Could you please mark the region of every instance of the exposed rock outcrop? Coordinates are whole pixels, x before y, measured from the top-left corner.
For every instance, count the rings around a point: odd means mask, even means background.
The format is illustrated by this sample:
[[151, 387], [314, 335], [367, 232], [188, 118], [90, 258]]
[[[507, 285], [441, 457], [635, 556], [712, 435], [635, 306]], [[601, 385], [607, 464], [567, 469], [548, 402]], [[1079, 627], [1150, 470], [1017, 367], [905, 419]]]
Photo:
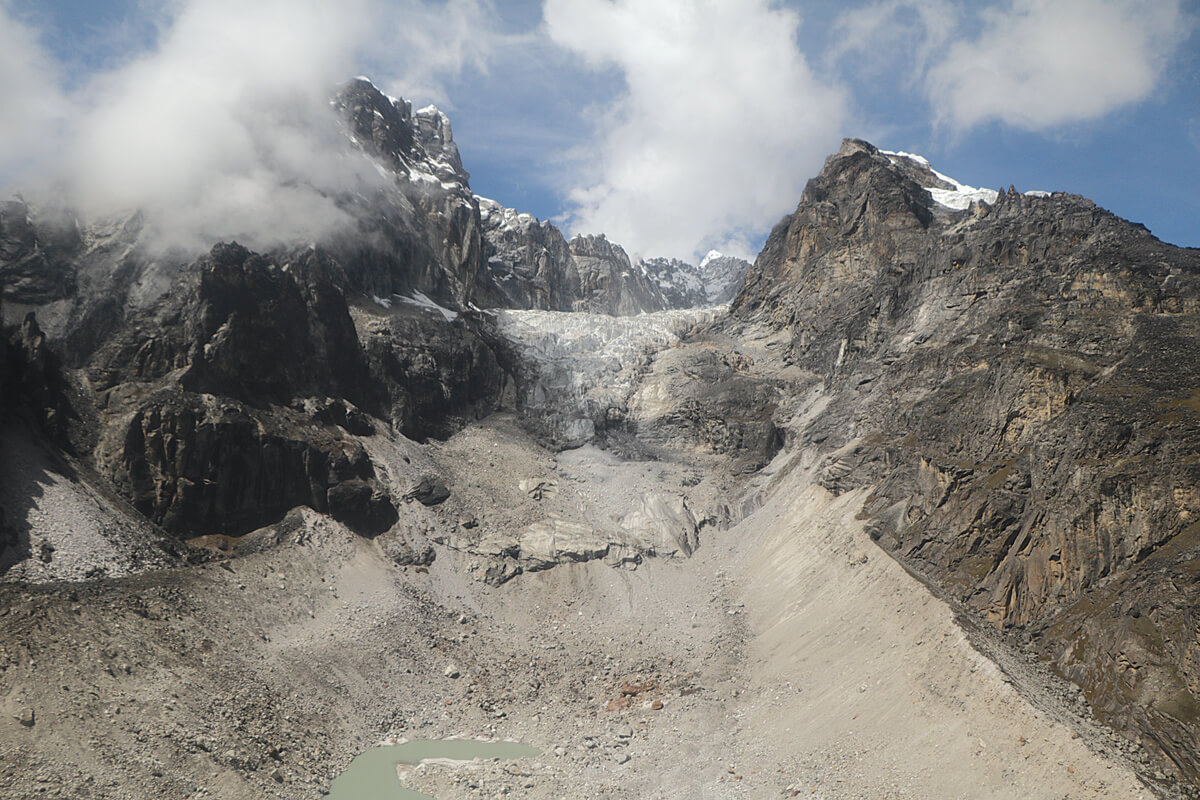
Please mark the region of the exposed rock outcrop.
[[762, 467], [778, 452], [784, 441], [779, 404], [786, 395], [787, 380], [785, 376], [768, 374], [752, 369], [752, 362], [726, 342], [714, 341], [701, 332], [693, 336], [684, 347], [659, 352], [648, 367], [645, 376], [629, 400], [629, 416], [635, 421], [638, 438], [645, 442], [682, 447], [699, 445], [702, 451], [730, 456], [736, 472], [748, 472]]
[[69, 450], [74, 450], [79, 440], [85, 438], [82, 421], [72, 401], [75, 391], [64, 373], [60, 359], [51, 351], [33, 313], [28, 313], [19, 326], [13, 326], [7, 337], [0, 335], [0, 407], [6, 414], [25, 419], [57, 446]]
[[540, 221], [531, 215], [515, 211], [486, 198], [478, 198], [483, 229], [485, 256], [490, 277], [500, 296], [487, 305], [509, 308], [572, 311], [580, 297], [580, 278], [573, 256], [560, 231], [548, 221]]
[[444, 439], [468, 421], [482, 417], [496, 408], [508, 380], [495, 352], [477, 333], [477, 327], [461, 315], [449, 320], [435, 310], [401, 306], [387, 311], [378, 308], [356, 311], [355, 315], [369, 368], [377, 387], [386, 393], [386, 407], [380, 413], [408, 437], [423, 441], [431, 437]]
[[928, 164], [850, 139], [809, 184], [796, 211], [777, 225], [733, 305], [733, 324], [784, 336], [776, 352], [779, 368], [811, 376], [813, 388], [792, 418], [789, 434], [797, 446], [817, 448], [825, 460], [820, 481], [835, 493], [867, 485], [875, 489], [864, 510], [881, 545], [964, 608], [1033, 648], [1081, 686], [1096, 715], [1160, 752], [1173, 770], [1193, 784], [1200, 782], [1200, 691], [1197, 562], [1199, 558], [1200, 394], [1200, 252], [1163, 245], [1146, 231], [1074, 195], [1029, 196], [1001, 191], [994, 202], [940, 203], [936, 189], [963, 196], [970, 187], [927, 185]]
[[81, 234], [74, 216], [62, 210], [47, 210], [34, 217], [26, 203], [16, 200], [0, 201], [0, 283], [6, 296], [30, 303], [46, 303], [69, 296], [75, 290], [75, 272], [72, 261], [82, 246]]
[[577, 235], [568, 243], [579, 272], [581, 299], [578, 310], [622, 316], [669, 308], [666, 300], [642, 269], [635, 267], [622, 247], [607, 240], [604, 235]]
[[140, 401], [132, 413], [110, 423], [96, 452], [97, 465], [148, 519], [181, 536], [217, 533], [237, 536], [281, 520], [289, 510], [302, 505], [324, 512], [364, 535], [376, 535], [388, 529], [398, 519], [393, 501], [377, 479], [373, 465], [362, 445], [330, 426], [314, 426], [301, 414], [280, 409], [265, 410], [207, 395], [165, 390]]

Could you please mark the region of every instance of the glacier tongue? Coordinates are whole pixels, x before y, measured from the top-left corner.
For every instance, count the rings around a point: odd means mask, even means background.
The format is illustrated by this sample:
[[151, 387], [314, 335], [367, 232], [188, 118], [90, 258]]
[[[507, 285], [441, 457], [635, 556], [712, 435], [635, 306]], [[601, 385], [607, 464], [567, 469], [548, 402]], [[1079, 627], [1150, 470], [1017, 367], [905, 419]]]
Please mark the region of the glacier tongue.
[[529, 419], [549, 442], [560, 447], [578, 447], [592, 440], [598, 434], [623, 425], [639, 371], [656, 352], [672, 346], [696, 326], [714, 321], [728, 311], [727, 305], [702, 308], [671, 310], [621, 317], [581, 312], [503, 310], [492, 312], [500, 333], [511, 342], [519, 356], [519, 404]]

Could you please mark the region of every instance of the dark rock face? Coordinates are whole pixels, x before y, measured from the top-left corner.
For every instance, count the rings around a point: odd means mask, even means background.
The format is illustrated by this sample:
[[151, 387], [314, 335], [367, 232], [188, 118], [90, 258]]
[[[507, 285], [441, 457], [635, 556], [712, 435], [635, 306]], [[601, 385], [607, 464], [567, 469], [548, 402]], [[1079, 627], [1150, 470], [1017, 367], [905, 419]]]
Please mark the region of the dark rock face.
[[6, 296], [30, 303], [45, 303], [68, 296], [74, 291], [74, 271], [71, 261], [82, 247], [81, 237], [74, 216], [62, 211], [46, 211], [35, 217], [25, 203], [18, 201], [2, 201], [0, 205], [0, 281]]
[[232, 243], [215, 246], [210, 254], [183, 268], [164, 300], [145, 311], [128, 315], [118, 334], [101, 345], [88, 361], [88, 376], [100, 391], [137, 381], [156, 381], [175, 373], [181, 386], [190, 391], [224, 395], [247, 401], [286, 403], [295, 395], [339, 395], [366, 407], [371, 405], [366, 367], [342, 291], [325, 276], [321, 256], [313, 251], [303, 252], [297, 260], [280, 263]]
[[[9, 374], [10, 369], [7, 343], [0, 339], [0, 408], [5, 407], [10, 396], [10, 391], [8, 385], [10, 379]], [[0, 334], [3, 334], [3, 302], [2, 291], [0, 291]]]
[[79, 415], [72, 403], [73, 388], [65, 376], [60, 360], [50, 349], [34, 315], [30, 312], [18, 327], [13, 329], [7, 339], [0, 338], [0, 408], [7, 414], [25, 417], [49, 439], [60, 447], [74, 449], [72, 441], [80, 426]]
[[131, 415], [109, 426], [97, 452], [97, 463], [140, 512], [166, 529], [182, 535], [217, 533], [239, 535], [279, 520], [291, 509], [302, 504], [326, 513], [366, 536], [381, 533], [397, 521], [396, 507], [375, 478], [373, 467], [362, 445], [330, 428], [313, 427], [302, 416], [280, 409], [264, 410], [203, 395], [165, 390], [142, 401]]
[[788, 335], [783, 365], [812, 375], [821, 390], [794, 441], [825, 454], [820, 481], [834, 492], [870, 485], [875, 490], [864, 511], [880, 544], [963, 607], [1041, 653], [1063, 675], [1079, 684], [1098, 717], [1162, 754], [1179, 777], [1200, 784], [1200, 522], [1200, 365], [1200, 252], [1172, 247], [1078, 196], [1027, 197], [1012, 191], [959, 212], [937, 204], [915, 179], [924, 177], [920, 163], [878, 152], [865, 142], [849, 141], [808, 186], [796, 211], [777, 226], [733, 305], [734, 323], [762, 324]]
[[370, 371], [387, 395], [387, 407], [383, 415], [408, 437], [423, 441], [429, 438], [445, 439], [469, 420], [481, 418], [497, 407], [506, 379], [496, 353], [461, 316], [450, 322], [426, 311], [361, 317], [360, 327]]
[[396, 520], [394, 507], [374, 478], [370, 462], [360, 445], [344, 440], [337, 428], [371, 429], [342, 402], [323, 402], [321, 412], [306, 415], [288, 408], [295, 398], [337, 396], [371, 409], [383, 408], [384, 392], [372, 381], [344, 296], [338, 287], [322, 277], [324, 264], [311, 251], [284, 265], [236, 245], [217, 245], [209, 255], [183, 269], [168, 294], [150, 309], [129, 315], [115, 337], [100, 346], [84, 368], [92, 387], [102, 393], [101, 443], [96, 452], [97, 466], [149, 519], [180, 536], [207, 533], [240, 534], [276, 521], [292, 507], [303, 504], [330, 514], [365, 534], [376, 534]]
[[467, 306], [478, 292], [487, 292], [478, 210], [446, 116], [432, 106], [414, 114], [408, 101], [386, 97], [368, 81], [357, 79], [349, 82], [334, 99], [334, 106], [346, 120], [351, 137], [395, 179], [395, 183], [368, 196], [342, 198], [342, 204], [356, 221], [355, 227], [326, 244], [337, 255], [352, 288], [369, 296], [411, 295], [416, 290], [455, 309]]
[[621, 316], [667, 309], [667, 301], [642, 270], [635, 268], [623, 248], [607, 240], [604, 235], [578, 235], [568, 243], [579, 272], [581, 301], [577, 305], [577, 310]]
[[565, 239], [554, 225], [508, 208], [485, 198], [478, 198], [483, 229], [485, 256], [491, 283], [500, 295], [487, 304], [495, 307], [571, 311], [580, 297], [580, 278], [574, 259]]
[[181, 269], [169, 292], [149, 309], [128, 315], [113, 337], [98, 347], [83, 369], [103, 403], [101, 447], [95, 452], [98, 466], [142, 513], [168, 530], [189, 536], [209, 532], [237, 535], [274, 522], [298, 504], [330, 514], [363, 534], [376, 535], [396, 520], [394, 504], [377, 480], [365, 451], [342, 432], [369, 436], [375, 428], [364, 412], [384, 419], [414, 438], [450, 435], [463, 421], [492, 410], [502, 390], [503, 374], [492, 352], [461, 316], [448, 322], [438, 310], [401, 303], [393, 312], [366, 300], [353, 314], [337, 281], [342, 274], [334, 257], [316, 250], [267, 257], [233, 245], [217, 245], [209, 255]]

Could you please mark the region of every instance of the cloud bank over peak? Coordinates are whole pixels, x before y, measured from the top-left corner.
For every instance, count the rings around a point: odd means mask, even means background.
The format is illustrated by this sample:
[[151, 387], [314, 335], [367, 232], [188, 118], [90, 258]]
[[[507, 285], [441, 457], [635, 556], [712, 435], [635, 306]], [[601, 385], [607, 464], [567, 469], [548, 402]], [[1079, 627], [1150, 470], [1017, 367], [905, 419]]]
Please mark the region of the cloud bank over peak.
[[152, 229], [173, 245], [201, 248], [220, 238], [237, 238], [258, 246], [318, 237], [345, 220], [329, 196], [368, 178], [370, 165], [350, 149], [327, 105], [333, 88], [352, 71], [354, 48], [364, 35], [365, 3], [355, 0], [335, 8], [312, 0], [267, 0], [250, 4], [231, 0], [205, 0], [183, 4], [153, 51], [110, 73], [99, 76], [84, 92], [88, 107], [74, 123], [61, 177], [73, 201], [89, 216], [136, 208], [146, 209]]
[[661, 0], [652, 4], [626, 0], [548, 0], [544, 5], [545, 30], [554, 43], [582, 57], [594, 69], [616, 69], [624, 79], [624, 90], [599, 119], [595, 140], [568, 196], [567, 227], [582, 232], [603, 231], [635, 253], [693, 257], [712, 248], [747, 256], [766, 219], [772, 222], [795, 205], [805, 181], [838, 144], [847, 102], [843, 91], [816, 78], [796, 43], [799, 16], [763, 0]]
[[[255, 248], [317, 240], [350, 222], [335, 200], [338, 195], [377, 187], [384, 180], [371, 162], [350, 142], [329, 102], [336, 89], [368, 63], [380, 68], [382, 85], [426, 89], [425, 101], [438, 90], [437, 76], [482, 63], [463, 42], [451, 52], [433, 35], [457, 30], [457, 40], [468, 39], [482, 17], [482, 6], [474, 0], [454, 0], [442, 5], [345, 0], [336, 4], [315, 0], [182, 0], [151, 5], [160, 19], [158, 37], [145, 51], [125, 58], [113, 69], [96, 73], [80, 88], [68, 94], [54, 78], [53, 63], [32, 30], [0, 4], [0, 93], [6, 112], [0, 125], [0, 147], [13, 158], [4, 162], [0, 180], [19, 183], [27, 198], [68, 203], [89, 219], [141, 209], [145, 215], [149, 245], [203, 251], [219, 240], [236, 239]], [[418, 29], [406, 27], [418, 10], [423, 16]], [[390, 56], [391, 47], [404, 53], [404, 60]]]
[[[90, 217], [141, 208], [163, 244], [202, 248], [232, 237], [258, 248], [319, 238], [347, 221], [334, 198], [378, 186], [382, 176], [347, 140], [327, 100], [352, 75], [367, 73], [384, 89], [419, 106], [432, 101], [449, 110], [477, 190], [583, 233], [605, 233], [637, 255], [696, 258], [711, 248], [751, 258], [773, 223], [793, 208], [805, 184], [844, 135], [870, 136], [882, 145], [968, 159], [969, 165], [1015, 157], [1004, 148], [1059, 149], [1041, 164], [1111, 160], [1111, 153], [1064, 152], [1061, 134], [1085, 126], [1087, 147], [1194, 154], [1195, 108], [1195, 4], [1190, 0], [858, 0], [842, 3], [787, 0], [376, 0], [106, 0], [83, 15], [67, 0], [0, 0], [0, 184], [34, 199], [66, 200]], [[1156, 216], [1166, 192], [1179, 199], [1168, 211], [1189, 236], [1195, 168], [1183, 165], [1145, 194]]]

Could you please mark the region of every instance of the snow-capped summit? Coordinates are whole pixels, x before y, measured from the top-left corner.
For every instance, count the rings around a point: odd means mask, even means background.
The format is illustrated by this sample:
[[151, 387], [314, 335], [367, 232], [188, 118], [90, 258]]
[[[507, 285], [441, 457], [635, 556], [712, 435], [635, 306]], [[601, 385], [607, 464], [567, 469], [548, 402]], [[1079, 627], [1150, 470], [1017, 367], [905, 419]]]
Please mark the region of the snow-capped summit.
[[877, 151], [899, 166], [906, 166], [915, 173], [913, 177], [927, 191], [936, 203], [955, 210], [966, 210], [973, 202], [982, 201], [992, 205], [996, 202], [999, 193], [992, 189], [972, 187], [961, 183], [956, 180], [933, 169], [928, 159], [922, 156], [900, 151], [881, 150]]
[[351, 139], [377, 160], [382, 167], [413, 183], [442, 184], [445, 189], [454, 191], [469, 204], [469, 174], [464, 170], [448, 117], [435, 106], [427, 106], [414, 112], [410, 101], [385, 95], [369, 78], [361, 76], [348, 82], [332, 101], [348, 125]]

